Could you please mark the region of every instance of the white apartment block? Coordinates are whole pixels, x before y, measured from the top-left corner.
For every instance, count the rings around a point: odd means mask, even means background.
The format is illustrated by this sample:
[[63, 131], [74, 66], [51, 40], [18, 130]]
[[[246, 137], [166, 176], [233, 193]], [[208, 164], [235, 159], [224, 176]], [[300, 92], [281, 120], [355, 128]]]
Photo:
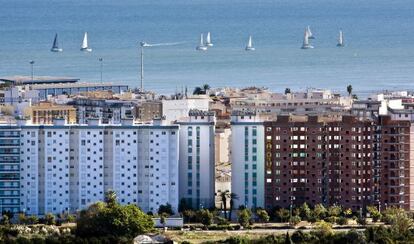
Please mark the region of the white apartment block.
[[197, 110], [190, 110], [188, 120], [178, 122], [180, 125], [180, 155], [179, 159], [180, 175], [180, 197], [185, 199], [189, 205], [196, 209], [214, 207], [215, 197], [215, 116], [214, 112], [210, 112]]
[[189, 98], [173, 100], [162, 100], [162, 114], [167, 122], [172, 122], [180, 120], [184, 118], [187, 118], [189, 113], [191, 109], [196, 109], [204, 111], [209, 111], [209, 106], [210, 98], [205, 95], [200, 95], [198, 96], [194, 96]]
[[231, 167], [232, 171], [231, 176], [231, 192], [236, 194], [238, 198], [235, 202], [235, 207], [243, 205], [249, 208], [260, 207], [264, 207], [264, 128], [262, 122], [257, 119], [255, 113], [251, 112], [234, 111], [232, 115], [231, 122], [232, 135], [231, 136]]
[[[158, 121], [147, 125], [133, 124], [133, 120], [124, 120], [122, 124], [111, 125], [105, 124], [100, 124], [98, 120], [90, 119], [87, 125], [68, 125], [62, 120], [55, 120], [54, 125], [35, 125], [20, 123], [16, 125], [0, 125], [0, 136], [8, 140], [10, 136], [15, 135], [7, 145], [12, 144], [13, 148], [0, 145], [0, 207], [15, 212], [23, 211], [27, 214], [42, 215], [48, 213], [76, 212], [87, 207], [94, 202], [104, 200], [105, 192], [112, 189], [116, 191], [118, 200], [121, 204], [135, 204], [145, 211], [156, 212], [161, 204], [171, 204], [174, 210], [177, 211], [179, 199], [178, 137], [179, 125], [164, 125]], [[1, 194], [9, 196], [2, 200]], [[10, 170], [16, 171], [11, 175]], [[8, 191], [11, 186], [14, 190]], [[19, 183], [19, 187], [14, 186]]]

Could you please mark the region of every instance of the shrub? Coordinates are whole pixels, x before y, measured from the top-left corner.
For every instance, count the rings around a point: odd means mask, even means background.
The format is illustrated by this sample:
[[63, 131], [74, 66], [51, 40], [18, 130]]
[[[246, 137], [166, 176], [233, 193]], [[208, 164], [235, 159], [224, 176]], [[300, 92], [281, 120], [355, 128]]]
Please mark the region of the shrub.
[[332, 216], [337, 217], [341, 214], [342, 210], [341, 206], [337, 205], [334, 205], [330, 206], [327, 210], [327, 212], [328, 216]]
[[309, 220], [311, 217], [312, 212], [310, 208], [309, 207], [306, 202], [302, 204], [300, 208], [300, 217], [305, 220]]
[[199, 220], [205, 227], [210, 226], [213, 222], [214, 215], [207, 209], [202, 209], [198, 211], [198, 216]]
[[264, 223], [268, 222], [270, 218], [266, 210], [262, 209], [258, 209], [256, 212], [257, 215], [259, 219], [262, 223]]
[[299, 216], [292, 216], [289, 221], [289, 223], [293, 225], [294, 226], [295, 226], [300, 223], [301, 219]]
[[344, 217], [339, 217], [338, 219], [337, 217], [336, 223], [340, 225], [347, 225], [348, 223], [348, 218]]
[[226, 218], [218, 216], [216, 216], [214, 221], [216, 221], [214, 222], [218, 225], [228, 225], [229, 223], [229, 222]]
[[338, 218], [334, 216], [331, 216], [324, 219], [324, 220], [329, 223], [334, 224], [336, 223]]
[[367, 223], [366, 218], [362, 217], [360, 217], [357, 219], [357, 223], [360, 225], [366, 225]]
[[376, 222], [381, 219], [381, 213], [379, 211], [376, 206], [368, 206], [367, 209], [374, 223], [375, 222]]
[[319, 220], [325, 218], [327, 211], [325, 207], [321, 204], [316, 204], [314, 208], [313, 212], [315, 219]]
[[47, 213], [44, 217], [45, 224], [50, 225], [54, 225], [56, 223], [55, 216], [51, 213]]
[[242, 227], [243, 226], [244, 228], [249, 227], [252, 214], [250, 210], [248, 209], [241, 209], [243, 210], [239, 210], [238, 215], [238, 221]]

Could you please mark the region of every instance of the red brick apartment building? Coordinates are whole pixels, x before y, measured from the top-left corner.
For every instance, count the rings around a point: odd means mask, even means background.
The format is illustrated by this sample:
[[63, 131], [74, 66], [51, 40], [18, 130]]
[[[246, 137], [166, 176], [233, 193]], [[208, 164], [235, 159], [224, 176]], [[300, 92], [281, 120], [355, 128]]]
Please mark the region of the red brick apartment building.
[[326, 205], [338, 204], [344, 207], [357, 210], [373, 203], [378, 196], [375, 196], [374, 167], [374, 146], [376, 130], [375, 122], [368, 120], [360, 121], [353, 115], [332, 115], [330, 116], [278, 116], [276, 120], [264, 123], [265, 135], [265, 206], [269, 208], [276, 207], [288, 207], [292, 204], [297, 206], [305, 202], [311, 205], [322, 203]]
[[380, 117], [378, 123], [381, 129], [381, 132], [379, 148], [381, 153], [379, 154], [381, 162], [380, 165], [380, 181], [379, 190], [381, 194], [379, 199], [384, 206], [399, 206], [408, 210], [413, 210], [414, 192], [414, 156], [412, 144], [413, 142], [413, 128], [409, 120], [396, 120], [388, 116], [386, 117]]

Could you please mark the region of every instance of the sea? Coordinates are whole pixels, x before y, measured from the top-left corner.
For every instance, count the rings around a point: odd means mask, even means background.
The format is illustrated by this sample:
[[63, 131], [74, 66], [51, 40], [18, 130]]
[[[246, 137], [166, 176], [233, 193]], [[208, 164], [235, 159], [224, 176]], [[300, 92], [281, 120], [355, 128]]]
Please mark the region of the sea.
[[[309, 88], [326, 88], [345, 94], [347, 85], [352, 84], [355, 94], [365, 94], [385, 90], [414, 90], [414, 0], [221, 0], [5, 0], [0, 0], [0, 77], [31, 74], [30, 60], [34, 61], [34, 75], [65, 76], [80, 78], [82, 82], [100, 82], [100, 58], [102, 58], [102, 81], [128, 85], [132, 88], [140, 86], [140, 41], [155, 44], [172, 43], [176, 45], [157, 45], [144, 48], [144, 88], [163, 94], [180, 91], [186, 87], [190, 90], [207, 83], [212, 87], [245, 87], [249, 86], [266, 87], [276, 92], [283, 92], [287, 87], [294, 91]], [[210, 32], [214, 45], [205, 52], [195, 51], [201, 33]], [[301, 50], [305, 28], [309, 25], [316, 39], [310, 41], [315, 49]], [[92, 53], [80, 52], [83, 35], [87, 30]], [[58, 33], [59, 44], [65, 50], [60, 53], [50, 52], [55, 33]], [[341, 48], [336, 47], [339, 29], [343, 31], [346, 46]], [[244, 51], [249, 35], [252, 35], [255, 51]]]

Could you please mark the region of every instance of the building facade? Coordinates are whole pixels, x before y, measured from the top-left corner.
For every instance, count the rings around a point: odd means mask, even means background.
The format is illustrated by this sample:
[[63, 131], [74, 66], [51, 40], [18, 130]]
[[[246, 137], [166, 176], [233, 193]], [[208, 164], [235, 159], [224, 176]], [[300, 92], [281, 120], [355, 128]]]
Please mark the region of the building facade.
[[180, 197], [184, 198], [190, 206], [197, 209], [214, 207], [215, 197], [215, 143], [214, 139], [215, 131], [215, 116], [214, 112], [201, 111], [197, 110], [190, 110], [188, 120], [177, 122], [180, 126], [180, 152], [179, 156], [180, 172]]
[[55, 121], [54, 125], [36, 125], [28, 124], [0, 126], [1, 142], [5, 145], [0, 145], [0, 189], [3, 193], [1, 208], [15, 212], [21, 211], [28, 214], [41, 215], [49, 213], [75, 212], [86, 207], [95, 202], [104, 200], [105, 192], [112, 189], [116, 191], [120, 204], [136, 204], [145, 211], [156, 212], [160, 205], [170, 203], [176, 212], [178, 206], [179, 199], [178, 140], [179, 125], [164, 125], [160, 122], [149, 125], [135, 125], [132, 120], [124, 120], [122, 124], [112, 125], [101, 125], [98, 120], [90, 120], [89, 125], [69, 125], [62, 119]]
[[67, 123], [72, 124], [76, 123], [76, 110], [73, 106], [52, 104], [52, 103], [43, 102], [37, 105], [31, 106], [29, 110], [30, 117], [33, 124], [53, 124], [54, 119], [62, 118], [66, 119]]
[[327, 205], [336, 204], [356, 210], [365, 207], [373, 202], [373, 179], [372, 175], [373, 163], [373, 141], [375, 130], [375, 124], [370, 121], [361, 121], [353, 116], [337, 116], [333, 117], [315, 116], [278, 116], [276, 121], [265, 122], [265, 160], [266, 168], [265, 199], [267, 208], [297, 206], [306, 203], [313, 205], [320, 203]]
[[9, 126], [0, 127], [0, 208], [1, 213], [9, 211], [15, 213], [20, 211], [20, 185], [19, 181], [21, 172], [20, 171], [20, 131], [13, 127]]
[[231, 138], [231, 168], [232, 172], [231, 177], [231, 192], [237, 195], [238, 199], [235, 199], [234, 206], [238, 206], [243, 205], [249, 208], [260, 207], [264, 207], [264, 135], [263, 122], [257, 120], [255, 112], [233, 112], [231, 124], [232, 133]]

